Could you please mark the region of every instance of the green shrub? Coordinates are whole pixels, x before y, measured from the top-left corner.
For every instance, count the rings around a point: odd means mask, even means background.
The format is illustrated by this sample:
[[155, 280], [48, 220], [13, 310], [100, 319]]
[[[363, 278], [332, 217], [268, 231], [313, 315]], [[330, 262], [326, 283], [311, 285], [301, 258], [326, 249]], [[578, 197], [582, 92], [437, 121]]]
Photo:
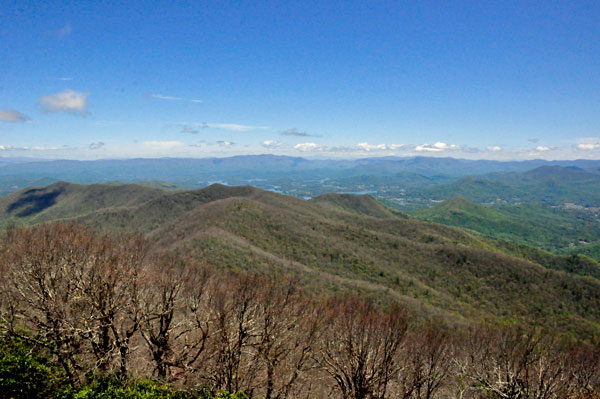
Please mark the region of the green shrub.
[[212, 390], [204, 390], [200, 391], [198, 397], [201, 399], [251, 399], [248, 395], [242, 391], [235, 393], [230, 393], [226, 391], [217, 391], [210, 389]]
[[0, 338], [0, 399], [29, 399], [54, 397], [65, 387], [65, 380], [60, 369], [53, 367], [48, 359], [22, 340], [15, 338]]
[[64, 398], [73, 399], [191, 399], [195, 398], [204, 399], [250, 399], [249, 396], [242, 392], [232, 394], [224, 391], [206, 390], [201, 390], [195, 395], [178, 389], [170, 385], [148, 380], [133, 381], [126, 383], [114, 378], [101, 378], [93, 381], [78, 390], [73, 394]]
[[161, 384], [157, 382], [148, 380], [134, 381], [127, 383], [123, 383], [116, 379], [104, 378], [95, 380], [81, 388], [77, 392], [73, 394], [73, 399], [192, 399], [191, 395], [166, 384]]

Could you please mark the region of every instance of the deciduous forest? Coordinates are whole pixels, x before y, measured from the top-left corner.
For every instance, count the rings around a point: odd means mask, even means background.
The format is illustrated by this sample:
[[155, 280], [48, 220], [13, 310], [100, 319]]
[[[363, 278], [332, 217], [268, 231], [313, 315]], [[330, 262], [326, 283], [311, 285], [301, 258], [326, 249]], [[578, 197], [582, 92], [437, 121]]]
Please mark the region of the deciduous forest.
[[297, 398], [334, 397], [359, 399], [374, 398], [481, 398], [596, 399], [600, 390], [600, 350], [596, 342], [566, 338], [551, 330], [534, 329], [511, 323], [474, 323], [468, 326], [449, 325], [445, 320], [424, 319], [395, 304], [379, 304], [356, 295], [307, 292], [290, 277], [210, 268], [176, 254], [154, 253], [140, 236], [102, 233], [78, 224], [52, 223], [33, 227], [8, 229], [2, 236], [1, 272], [0, 398], [52, 397], [61, 398], [121, 397], [126, 398]]

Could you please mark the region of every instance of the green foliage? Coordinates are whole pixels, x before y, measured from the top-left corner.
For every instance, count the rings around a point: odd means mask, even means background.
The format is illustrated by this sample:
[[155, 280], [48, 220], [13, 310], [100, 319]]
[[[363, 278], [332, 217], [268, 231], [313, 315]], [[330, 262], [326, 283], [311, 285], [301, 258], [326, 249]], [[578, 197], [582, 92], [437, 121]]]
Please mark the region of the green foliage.
[[54, 366], [49, 358], [43, 355], [35, 348], [18, 338], [0, 338], [0, 399], [45, 399], [49, 398], [62, 399], [190, 399], [194, 398], [207, 399], [250, 399], [244, 392], [232, 393], [213, 390], [202, 390], [194, 394], [177, 388], [171, 385], [149, 380], [131, 381], [127, 382], [117, 378], [97, 378], [76, 389], [68, 385], [61, 369]]
[[86, 385], [68, 395], [63, 395], [63, 399], [191, 399], [195, 398], [202, 399], [251, 399], [248, 395], [241, 391], [237, 393], [231, 393], [224, 391], [219, 391], [212, 389], [202, 389], [197, 392], [190, 392], [179, 389], [171, 385], [149, 380], [137, 380], [126, 382], [116, 378], [100, 378], [92, 381]]
[[104, 378], [95, 380], [76, 391], [72, 396], [72, 399], [190, 399], [194, 397], [191, 394], [177, 389], [171, 386], [148, 380], [134, 381], [125, 383], [117, 379]]
[[[303, 285], [316, 294], [326, 292], [353, 292], [376, 298], [381, 302], [399, 301], [426, 318], [434, 315], [459, 322], [476, 319], [501, 320], [516, 319], [520, 322], [558, 328], [565, 332], [586, 338], [600, 334], [600, 270], [597, 263], [587, 257], [559, 256], [525, 245], [513, 238], [531, 232], [531, 239], [568, 238], [569, 229], [578, 228], [581, 233], [597, 234], [592, 220], [569, 221], [569, 214], [547, 207], [529, 205], [507, 209], [483, 207], [463, 201], [450, 202], [447, 210], [452, 218], [480, 223], [502, 240], [496, 240], [453, 227], [400, 217], [366, 196], [346, 196], [330, 195], [309, 201], [252, 188], [215, 185], [199, 190], [162, 192], [155, 198], [155, 192], [121, 187], [123, 198], [103, 195], [101, 184], [87, 187], [64, 187], [68, 197], [59, 196], [56, 204], [40, 213], [49, 218], [52, 212], [69, 209], [76, 219], [107, 230], [130, 231], [147, 236], [154, 251], [176, 251], [203, 264], [219, 268], [293, 274]], [[90, 198], [100, 199], [107, 196], [113, 201], [94, 211]], [[536, 212], [543, 216], [540, 223], [534, 221]], [[103, 188], [110, 194], [116, 187]]]
[[66, 219], [75, 217], [109, 208], [139, 205], [168, 192], [162, 189], [133, 184], [96, 184], [85, 186], [61, 181], [41, 188], [31, 188], [0, 198], [0, 228], [4, 228], [12, 224], [17, 225], [27, 225], [60, 219]]
[[7, 338], [0, 338], [0, 399], [21, 399], [46, 398], [56, 396], [65, 385], [64, 379], [60, 369], [53, 367], [47, 358], [36, 351], [36, 349], [18, 338]]
[[242, 391], [236, 393], [232, 393], [225, 391], [217, 391], [213, 389], [207, 389], [201, 390], [198, 394], [198, 399], [250, 399], [249, 395]]
[[596, 242], [580, 246], [566, 250], [563, 252], [574, 254], [578, 254], [582, 256], [586, 256], [591, 258], [599, 262], [600, 262], [600, 241], [596, 241]]
[[[411, 215], [420, 219], [468, 229], [486, 236], [532, 246], [554, 252], [563, 252], [574, 247], [584, 251], [588, 243], [600, 239], [600, 221], [592, 212], [581, 210], [552, 207], [536, 204], [505, 205], [488, 207], [470, 202], [460, 197], [456, 197], [430, 208], [411, 211]], [[594, 258], [594, 252], [587, 254]]]
[[354, 213], [381, 218], [400, 217], [405, 217], [404, 215], [385, 206], [369, 195], [338, 194], [328, 193], [329, 194], [324, 194], [310, 200], [310, 201], [318, 204], [332, 207]]

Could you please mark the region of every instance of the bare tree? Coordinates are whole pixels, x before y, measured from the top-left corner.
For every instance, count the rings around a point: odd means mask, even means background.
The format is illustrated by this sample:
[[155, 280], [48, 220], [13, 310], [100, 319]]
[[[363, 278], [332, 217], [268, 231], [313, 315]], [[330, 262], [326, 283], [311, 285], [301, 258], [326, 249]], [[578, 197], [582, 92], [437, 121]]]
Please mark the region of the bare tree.
[[110, 365], [113, 357], [117, 357], [118, 369], [121, 376], [128, 376], [128, 361], [131, 350], [131, 339], [138, 330], [142, 321], [143, 295], [147, 281], [140, 279], [145, 265], [146, 248], [142, 239], [120, 235], [116, 237], [105, 236], [96, 240], [88, 262], [82, 263], [75, 271], [79, 282], [75, 293], [82, 296], [87, 302], [86, 310], [87, 336], [102, 371], [106, 371]]
[[210, 335], [209, 344], [210, 348], [203, 357], [202, 370], [205, 379], [209, 381], [215, 388], [235, 392], [244, 389], [247, 393], [252, 393], [257, 372], [256, 356], [254, 351], [258, 335], [258, 305], [257, 298], [263, 283], [262, 278], [256, 274], [236, 276], [232, 275], [223, 277], [214, 281], [212, 286], [210, 308], [212, 313], [211, 322], [213, 331]]
[[169, 359], [172, 354], [173, 340], [177, 338], [173, 336], [179, 325], [176, 319], [183, 283], [183, 277], [184, 269], [177, 266], [175, 257], [163, 257], [151, 271], [147, 278], [152, 280], [152, 289], [148, 290], [144, 299], [144, 313], [140, 332], [151, 354], [156, 374], [160, 379], [165, 380], [169, 370]]
[[568, 370], [572, 377], [572, 383], [570, 389], [570, 393], [573, 398], [582, 399], [600, 399], [600, 346], [597, 342], [596, 344], [580, 344], [573, 347], [564, 353], [567, 359], [568, 365]]
[[267, 279], [262, 289], [259, 297], [258, 338], [256, 348], [264, 376], [264, 395], [266, 399], [278, 398], [287, 398], [292, 392], [296, 383], [302, 378], [309, 367], [317, 335], [319, 322], [314, 304], [298, 291], [296, 284], [291, 279], [284, 282], [279, 282], [274, 279]]
[[[199, 383], [232, 392], [242, 390], [269, 399], [279, 399], [330, 395], [334, 392], [345, 399], [433, 399], [450, 396], [450, 389], [457, 388], [456, 397], [511, 399], [600, 399], [600, 345], [565, 342], [550, 334], [523, 328], [480, 326], [461, 336], [438, 324], [422, 323], [409, 325], [407, 316], [397, 305], [384, 308], [369, 301], [348, 297], [315, 302], [301, 292], [292, 280], [279, 281], [259, 274], [218, 272], [172, 255], [149, 256], [143, 240], [137, 237], [97, 234], [90, 228], [72, 224], [50, 224], [24, 229], [13, 229], [3, 232], [0, 251], [0, 333], [19, 337], [46, 349], [76, 388], [90, 375], [116, 373], [123, 377], [148, 371], [150, 363], [155, 377], [182, 385]], [[134, 352], [140, 342], [148, 350]]]
[[174, 255], [161, 257], [154, 265], [148, 278], [152, 283], [152, 288], [148, 293], [145, 299], [145, 312], [141, 333], [151, 354], [155, 369], [156, 376], [162, 379], [177, 379], [182, 376], [186, 377], [194, 368], [196, 362], [204, 351], [209, 332], [210, 312], [207, 305], [208, 297], [206, 291], [212, 272], [206, 267], [201, 268], [192, 262], [188, 261], [184, 263]]
[[495, 330], [479, 327], [470, 333], [465, 350], [465, 356], [459, 362], [463, 377], [468, 380], [475, 391], [483, 392], [489, 397], [495, 398], [516, 399], [526, 398], [537, 399], [552, 399], [565, 398], [570, 390], [572, 379], [566, 367], [566, 357], [557, 355], [561, 352], [556, 348], [552, 337], [545, 337], [537, 332], [520, 328], [499, 328]]
[[443, 385], [448, 385], [453, 366], [450, 336], [444, 327], [437, 324], [421, 323], [410, 331], [400, 353], [402, 364], [399, 368], [397, 377], [393, 381], [390, 390], [394, 397], [409, 399], [433, 399], [439, 394]]
[[[81, 377], [96, 370], [107, 372], [114, 363], [123, 376], [127, 375], [127, 361], [131, 350], [129, 342], [139, 327], [141, 313], [139, 303], [141, 288], [138, 276], [143, 265], [145, 249], [141, 240], [137, 238], [98, 236], [89, 228], [70, 224], [50, 224], [32, 228], [11, 230], [6, 233], [2, 257], [7, 281], [3, 289], [11, 310], [10, 322], [4, 323], [11, 331], [48, 348], [54, 354], [75, 387], [81, 382]], [[23, 329], [32, 334], [20, 334]]]
[[5, 235], [1, 261], [6, 272], [2, 295], [10, 312], [5, 313], [3, 326], [10, 329], [10, 333], [32, 341], [47, 348], [55, 356], [73, 385], [77, 386], [80, 382], [81, 372], [87, 369], [84, 360], [79, 356], [84, 353], [85, 337], [88, 333], [82, 313], [86, 306], [85, 299], [75, 293], [80, 282], [72, 270], [91, 260], [87, 249], [94, 246], [89, 231], [66, 225], [49, 225], [30, 229], [11, 229]]
[[386, 311], [382, 310], [372, 303], [352, 298], [345, 299], [328, 301], [321, 310], [325, 316], [322, 322], [328, 325], [321, 337], [317, 360], [322, 368], [333, 380], [344, 399], [385, 398], [388, 386], [400, 368], [399, 355], [401, 345], [407, 330], [407, 318], [404, 312], [392, 305]]

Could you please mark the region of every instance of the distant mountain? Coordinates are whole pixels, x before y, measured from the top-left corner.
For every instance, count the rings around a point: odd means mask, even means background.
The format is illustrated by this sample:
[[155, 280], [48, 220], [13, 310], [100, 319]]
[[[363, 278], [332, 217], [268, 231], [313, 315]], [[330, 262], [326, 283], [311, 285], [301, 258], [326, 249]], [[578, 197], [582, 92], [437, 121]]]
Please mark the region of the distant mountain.
[[[392, 157], [345, 160], [309, 160], [304, 158], [272, 155], [231, 156], [227, 158], [175, 158], [75, 161], [71, 160], [6, 162], [0, 161], [0, 193], [9, 193], [33, 184], [36, 180], [47, 179], [54, 181], [64, 180], [83, 184], [107, 182], [117, 180], [125, 182], [153, 181], [158, 180], [189, 187], [203, 187], [215, 182], [223, 182], [231, 185], [252, 184], [267, 188], [272, 185], [287, 185], [291, 182], [298, 183], [287, 191], [295, 196], [293, 189], [325, 179], [339, 179], [363, 176], [392, 176], [404, 173], [404, 180], [409, 181], [407, 173], [432, 178], [443, 176], [453, 178], [499, 172], [523, 172], [541, 166], [571, 166], [583, 168], [600, 168], [600, 161], [577, 160], [573, 161], [547, 161], [539, 160], [515, 162], [505, 162], [482, 160], [468, 160], [449, 158], [415, 157], [404, 158]], [[11, 180], [12, 184], [3, 184], [7, 180]], [[413, 186], [418, 178], [412, 178]]]
[[590, 160], [568, 160], [548, 161], [544, 160], [508, 161], [476, 160], [470, 160], [445, 157], [418, 157], [401, 158], [395, 157], [373, 158], [360, 159], [355, 161], [356, 167], [361, 169], [361, 174], [384, 169], [388, 169], [395, 170], [395, 168], [401, 165], [401, 170], [429, 176], [435, 174], [454, 176], [476, 175], [497, 172], [522, 172], [534, 169], [543, 166], [560, 166], [565, 167], [572, 166], [582, 168], [587, 168], [600, 167], [600, 161]]
[[[368, 196], [329, 194], [308, 201], [247, 186], [231, 187], [216, 184], [200, 190], [174, 191], [131, 185], [76, 185], [62, 182], [43, 187], [24, 190], [3, 198], [0, 204], [0, 216], [5, 224], [24, 224], [55, 220], [77, 220], [105, 229], [145, 234], [154, 251], [174, 251], [215, 267], [261, 270], [270, 273], [293, 273], [308, 290], [317, 294], [323, 290], [348, 291], [376, 297], [381, 301], [391, 299], [402, 302], [423, 316], [430, 318], [441, 317], [454, 324], [473, 319], [509, 320], [542, 325], [588, 338], [600, 335], [600, 282], [597, 278], [600, 266], [589, 258], [576, 256], [558, 256], [532, 248], [494, 240], [442, 225], [408, 218], [384, 207]], [[488, 217], [479, 207], [457, 200], [447, 206], [452, 209], [467, 210], [478, 217]]]
[[593, 169], [585, 169], [573, 166], [564, 167], [556, 165], [546, 165], [534, 169], [519, 173], [495, 173], [485, 176], [491, 179], [513, 183], [517, 182], [522, 183], [533, 183], [540, 182], [549, 183], [553, 182], [560, 183], [576, 183], [581, 184], [596, 183], [600, 180], [598, 174], [594, 173]]
[[570, 203], [591, 207], [600, 207], [600, 174], [575, 167], [554, 166], [544, 166], [525, 172], [495, 173], [477, 177], [469, 176], [460, 179], [448, 185], [442, 185], [415, 191], [412, 195], [441, 200], [449, 199], [456, 196], [460, 196], [477, 203], [542, 203], [550, 205], [559, 205]]
[[50, 161], [47, 159], [40, 158], [22, 157], [1, 157], [0, 155], [0, 166], [12, 164], [26, 163], [39, 162]]

